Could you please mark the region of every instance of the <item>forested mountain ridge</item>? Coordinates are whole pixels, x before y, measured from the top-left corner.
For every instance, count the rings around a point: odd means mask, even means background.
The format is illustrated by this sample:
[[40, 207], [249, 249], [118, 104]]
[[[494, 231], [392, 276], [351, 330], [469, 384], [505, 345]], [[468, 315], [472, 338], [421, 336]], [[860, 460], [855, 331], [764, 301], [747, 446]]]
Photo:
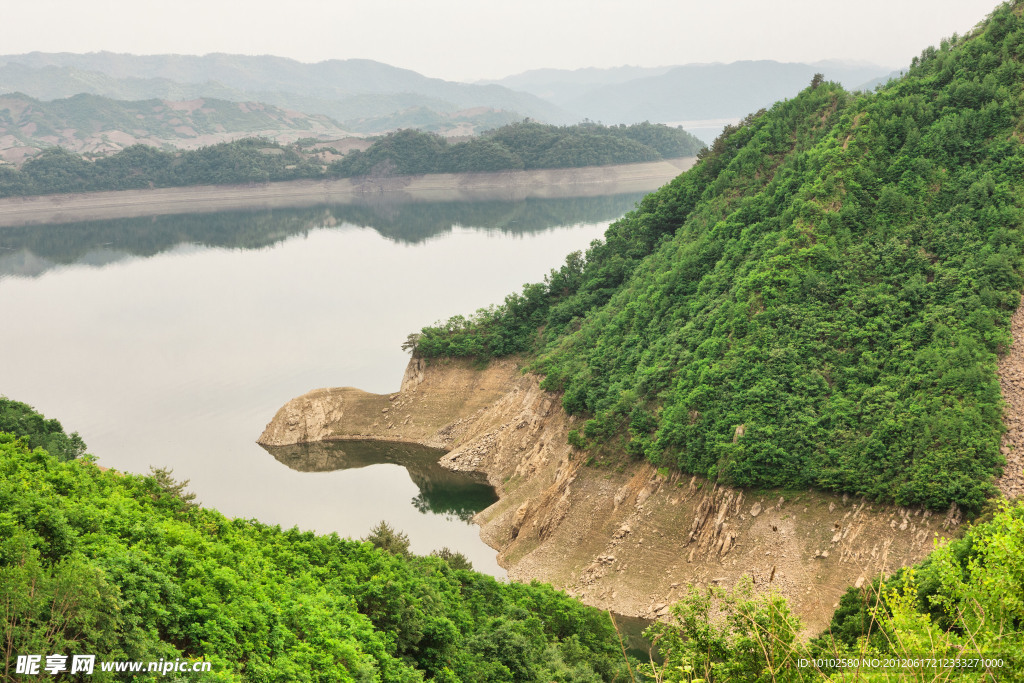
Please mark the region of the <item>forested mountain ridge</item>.
[[1000, 469], [1001, 402], [995, 357], [1010, 344], [1009, 317], [1020, 301], [1024, 256], [1021, 129], [1024, 38], [1022, 4], [1005, 4], [973, 32], [924, 51], [904, 77], [873, 94], [852, 94], [817, 77], [799, 94], [726, 129], [697, 166], [643, 201], [584, 254], [572, 254], [564, 267], [493, 308], [422, 330], [414, 351], [422, 356], [531, 354], [547, 389], [561, 391], [565, 410], [592, 416], [582, 433], [571, 437], [579, 447], [618, 450], [738, 486], [817, 487], [906, 504], [977, 509], [993, 491], [992, 478]]
[[315, 178], [410, 175], [438, 173], [472, 173], [545, 168], [572, 168], [634, 163], [695, 155], [704, 145], [684, 130], [659, 124], [607, 127], [592, 123], [559, 127], [531, 122], [522, 122], [504, 126], [464, 141], [451, 143], [439, 135], [405, 129], [379, 138], [362, 151], [356, 149], [326, 166], [321, 163], [320, 144], [305, 142], [286, 146], [261, 138], [246, 138], [174, 153], [139, 144], [91, 162], [60, 147], [51, 148], [26, 161], [20, 169], [0, 164], [0, 197], [213, 184], [257, 183]]
[[705, 145], [681, 128], [646, 122], [629, 126], [606, 126], [590, 123], [559, 127], [530, 121], [524, 121], [503, 126], [462, 142], [448, 143], [443, 137], [406, 130], [387, 135], [362, 152], [356, 151], [331, 165], [327, 172], [349, 177], [385, 171], [401, 174], [449, 172], [481, 172], [507, 170], [550, 168], [568, 168], [642, 162], [696, 155]]

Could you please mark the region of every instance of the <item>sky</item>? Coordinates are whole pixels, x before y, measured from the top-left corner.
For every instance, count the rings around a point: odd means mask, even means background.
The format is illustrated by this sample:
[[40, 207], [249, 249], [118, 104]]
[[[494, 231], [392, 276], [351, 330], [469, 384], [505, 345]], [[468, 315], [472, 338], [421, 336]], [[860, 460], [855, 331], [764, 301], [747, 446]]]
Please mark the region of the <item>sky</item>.
[[993, 0], [729, 0], [521, 0], [501, 2], [490, 0], [169, 0], [10, 0], [4, 4], [4, 54], [38, 51], [206, 54], [212, 52], [279, 55], [310, 63], [330, 59], [364, 58], [414, 70], [427, 76], [463, 81], [494, 79], [537, 68], [613, 67], [623, 65], [653, 66], [760, 59], [811, 62], [828, 58], [864, 61], [895, 68], [907, 65], [922, 49], [949, 35], [968, 31], [997, 5]]

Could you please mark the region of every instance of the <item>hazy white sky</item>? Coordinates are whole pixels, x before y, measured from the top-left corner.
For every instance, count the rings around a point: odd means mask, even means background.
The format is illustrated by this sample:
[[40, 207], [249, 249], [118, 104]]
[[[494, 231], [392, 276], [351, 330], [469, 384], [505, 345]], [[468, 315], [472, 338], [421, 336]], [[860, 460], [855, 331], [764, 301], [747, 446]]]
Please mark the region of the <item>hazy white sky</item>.
[[4, 54], [37, 51], [163, 53], [203, 54], [213, 52], [280, 55], [308, 62], [330, 59], [369, 58], [453, 81], [497, 78], [535, 68], [611, 67], [626, 64], [648, 66], [748, 59], [808, 61], [830, 58], [862, 60], [895, 67], [905, 65], [924, 48], [955, 32], [965, 33], [997, 6], [995, 0], [736, 0], [504, 0], [164, 0], [4, 0]]

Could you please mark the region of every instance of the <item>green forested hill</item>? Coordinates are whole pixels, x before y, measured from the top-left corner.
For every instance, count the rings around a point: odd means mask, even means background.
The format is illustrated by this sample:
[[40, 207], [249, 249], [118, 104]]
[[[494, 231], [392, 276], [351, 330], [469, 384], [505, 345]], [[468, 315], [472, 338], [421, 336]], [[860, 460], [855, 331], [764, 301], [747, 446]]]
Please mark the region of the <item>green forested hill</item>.
[[[0, 643], [0, 680], [30, 679], [14, 675], [16, 654], [97, 654], [97, 661], [130, 660], [146, 662], [207, 659], [212, 662], [212, 673], [201, 680], [254, 681], [555, 681], [590, 683], [624, 677], [624, 664], [608, 616], [546, 586], [498, 583], [491, 577], [459, 569], [439, 557], [402, 557], [356, 541], [265, 526], [252, 520], [230, 519], [192, 504], [165, 472], [153, 478], [102, 471], [86, 461], [61, 462], [40, 449], [32, 451], [11, 435], [0, 433]], [[98, 663], [92, 681], [129, 680], [122, 674], [102, 673]], [[159, 680], [160, 676], [148, 674], [130, 680]]]
[[[271, 527], [198, 507], [164, 469], [146, 477], [100, 470], [89, 456], [75, 460], [86, 448], [76, 433], [67, 437], [57, 419], [47, 419], [26, 404], [0, 398], [0, 681], [37, 680], [50, 675], [15, 675], [18, 655], [97, 655], [92, 681], [157, 680], [167, 673], [128, 676], [102, 670], [101, 662], [159, 662], [211, 662], [202, 680], [231, 681], [487, 681], [550, 681], [592, 683], [624, 678], [626, 665], [608, 616], [544, 585], [501, 584], [490, 577], [467, 570], [465, 557], [444, 549], [430, 557], [411, 556], [401, 534], [371, 535], [374, 544]], [[393, 552], [380, 550], [390, 538]]]
[[873, 94], [854, 95], [817, 78], [801, 93], [726, 130], [697, 166], [643, 201], [584, 254], [572, 254], [560, 271], [470, 319], [459, 317], [422, 331], [415, 352], [423, 356], [534, 353], [532, 369], [545, 375], [543, 387], [562, 392], [565, 410], [592, 416], [576, 445], [624, 447], [632, 455], [733, 484], [748, 486], [815, 487], [939, 509], [953, 503], [975, 510], [993, 490], [991, 480], [1000, 467], [1001, 401], [996, 372], [996, 355], [1010, 344], [1009, 317], [1020, 301], [1024, 240], [1021, 230], [1024, 166], [1022, 95], [1024, 80], [1024, 4], [1004, 4], [972, 34], [944, 41], [915, 59], [908, 75]]
[[401, 174], [480, 172], [527, 169], [567, 168], [643, 162], [696, 155], [704, 146], [702, 142], [681, 128], [646, 122], [632, 125], [606, 126], [593, 123], [559, 126], [523, 121], [502, 126], [465, 141], [450, 143], [443, 137], [410, 129], [389, 134], [379, 139], [365, 151], [354, 151], [330, 166], [328, 173], [347, 177], [390, 173]]
[[441, 136], [409, 129], [382, 136], [364, 151], [354, 150], [326, 168], [301, 145], [282, 145], [264, 138], [245, 138], [175, 153], [137, 144], [91, 162], [60, 147], [49, 148], [25, 162], [21, 168], [0, 164], [0, 197], [209, 184], [257, 183], [298, 179], [440, 173], [467, 173], [525, 169], [566, 168], [643, 162], [695, 155], [704, 145], [683, 129], [649, 123], [610, 127], [589, 123], [561, 127], [533, 122], [521, 122], [503, 126], [475, 138], [450, 144]]

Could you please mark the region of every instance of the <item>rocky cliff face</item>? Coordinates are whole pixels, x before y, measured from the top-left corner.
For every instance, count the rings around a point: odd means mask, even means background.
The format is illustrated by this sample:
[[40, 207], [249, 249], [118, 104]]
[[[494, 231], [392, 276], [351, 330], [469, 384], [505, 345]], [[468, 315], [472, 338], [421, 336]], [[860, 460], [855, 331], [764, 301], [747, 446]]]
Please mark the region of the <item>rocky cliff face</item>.
[[378, 396], [349, 388], [315, 390], [286, 404], [269, 424], [259, 442], [270, 445], [341, 439], [380, 439], [417, 442], [448, 450], [441, 463], [450, 469], [485, 472], [501, 499], [477, 516], [483, 540], [499, 551], [499, 560], [514, 580], [539, 579], [564, 589], [593, 605], [633, 616], [658, 617], [692, 585], [730, 587], [747, 573], [759, 589], [780, 591], [812, 632], [825, 627], [843, 590], [925, 557], [939, 536], [955, 534], [960, 518], [954, 509], [946, 516], [816, 492], [741, 491], [678, 473], [665, 476], [649, 465], [637, 463], [616, 470], [584, 465], [587, 455], [568, 446], [567, 433], [579, 424], [561, 410], [558, 397], [540, 389], [537, 377], [520, 374], [514, 359], [496, 361], [482, 371], [456, 361], [430, 363], [413, 358], [398, 393]]
[[1002, 396], [1005, 403], [1004, 412], [1004, 423], [1007, 430], [1002, 439], [1001, 452], [1007, 461], [1003, 474], [996, 482], [1001, 492], [1010, 499], [1024, 495], [1024, 306], [1020, 306], [1011, 318], [1011, 327], [1014, 343], [1008, 352], [999, 359], [998, 368]]

